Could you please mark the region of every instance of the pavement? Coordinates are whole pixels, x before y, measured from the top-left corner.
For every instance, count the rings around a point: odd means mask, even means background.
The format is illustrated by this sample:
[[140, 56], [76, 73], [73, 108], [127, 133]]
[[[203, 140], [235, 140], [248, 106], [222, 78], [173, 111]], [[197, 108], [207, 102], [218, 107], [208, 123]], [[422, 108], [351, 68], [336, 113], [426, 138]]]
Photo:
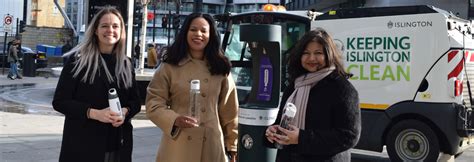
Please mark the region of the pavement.
[[[11, 80], [6, 77], [8, 68], [3, 74], [0, 67], [0, 162], [54, 162], [58, 161], [61, 144], [64, 116], [52, 110], [51, 101], [58, 78], [48, 75], [33, 77], [25, 77], [22, 79]], [[134, 146], [132, 155], [133, 161], [140, 162], [154, 162], [156, 153], [162, 134], [161, 130], [148, 120], [141, 118], [139, 119], [133, 119], [132, 123], [134, 127], [133, 133], [134, 139]], [[16, 98], [8, 97], [12, 95], [21, 96]]]
[[[6, 77], [8, 70], [7, 68], [3, 74], [0, 67], [0, 162], [54, 162], [58, 161], [61, 143], [64, 119], [63, 115], [53, 110], [51, 105], [52, 97], [58, 78], [53, 75], [47, 73], [34, 77], [23, 77], [23, 79], [10, 80]], [[154, 162], [156, 154], [162, 135], [161, 130], [145, 117], [142, 111], [132, 121], [133, 126], [134, 146], [132, 156], [134, 162]], [[390, 161], [386, 152], [377, 153], [361, 150], [353, 149], [352, 161], [357, 162]], [[443, 155], [439, 161], [454, 161], [454, 157]], [[473, 160], [467, 156], [464, 158], [458, 158], [455, 160], [461, 162]]]

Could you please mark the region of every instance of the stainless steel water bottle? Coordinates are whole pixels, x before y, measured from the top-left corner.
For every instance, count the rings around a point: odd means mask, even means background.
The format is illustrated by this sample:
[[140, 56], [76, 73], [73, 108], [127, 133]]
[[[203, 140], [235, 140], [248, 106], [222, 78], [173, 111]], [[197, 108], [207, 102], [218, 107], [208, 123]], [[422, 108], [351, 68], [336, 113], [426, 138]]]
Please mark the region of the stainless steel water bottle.
[[117, 92], [115, 88], [111, 88], [110, 90], [109, 88], [108, 95], [109, 106], [111, 110], [112, 111], [118, 113], [120, 116], [121, 117], [123, 118], [122, 108], [120, 102]]

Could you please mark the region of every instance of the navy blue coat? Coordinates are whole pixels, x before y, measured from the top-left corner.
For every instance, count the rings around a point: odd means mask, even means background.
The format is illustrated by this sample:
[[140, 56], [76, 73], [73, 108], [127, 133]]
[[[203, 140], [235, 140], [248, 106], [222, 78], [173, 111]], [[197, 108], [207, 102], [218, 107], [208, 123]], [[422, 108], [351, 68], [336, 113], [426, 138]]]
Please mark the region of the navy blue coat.
[[[306, 127], [304, 131], [300, 129], [298, 145], [289, 145], [278, 151], [277, 156], [277, 162], [313, 162], [324, 161], [347, 162], [351, 161], [351, 156], [349, 149], [355, 146], [359, 140], [361, 128], [361, 123], [358, 94], [352, 84], [344, 77], [335, 72], [322, 79], [322, 80], [310, 90], [309, 98], [307, 105], [305, 121]], [[278, 117], [275, 123], [280, 123], [281, 111], [288, 98], [294, 90], [294, 85], [292, 84], [285, 89]], [[274, 146], [264, 137], [265, 143], [269, 148]]]
[[[72, 70], [74, 66], [73, 60], [69, 60], [65, 65], [61, 73], [54, 96], [53, 103], [53, 108], [57, 111], [65, 115], [65, 119], [64, 126], [62, 143], [59, 161], [70, 162], [103, 162], [104, 158], [105, 152], [118, 151], [121, 156], [121, 162], [131, 161], [131, 156], [133, 145], [131, 118], [139, 112], [141, 105], [136, 83], [133, 77], [133, 87], [127, 89], [118, 87], [116, 83], [110, 83], [106, 80], [105, 75], [97, 75], [94, 80], [93, 84], [85, 83], [80, 81], [84, 73], [80, 73], [78, 78], [73, 78]], [[108, 100], [108, 89], [113, 88], [117, 89], [118, 94], [122, 107], [129, 107], [130, 109], [126, 117], [123, 125], [117, 128], [113, 127], [110, 123], [106, 124], [92, 119], [87, 118], [87, 108], [103, 109], [109, 107]], [[102, 54], [107, 63], [109, 70], [114, 74], [115, 59], [115, 55], [106, 55]], [[100, 74], [105, 74], [102, 68]]]

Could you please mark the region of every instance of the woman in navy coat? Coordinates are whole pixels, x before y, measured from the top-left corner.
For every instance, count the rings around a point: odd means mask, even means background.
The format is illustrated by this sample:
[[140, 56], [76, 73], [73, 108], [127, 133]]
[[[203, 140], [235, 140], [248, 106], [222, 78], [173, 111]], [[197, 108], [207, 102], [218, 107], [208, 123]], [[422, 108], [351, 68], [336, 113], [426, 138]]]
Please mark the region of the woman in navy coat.
[[[349, 75], [345, 72], [342, 63], [341, 56], [330, 35], [320, 27], [305, 34], [295, 47], [289, 57], [288, 70], [290, 78], [290, 85], [285, 89], [279, 113], [275, 124], [280, 123], [282, 110], [286, 103], [292, 103], [296, 105], [297, 109], [297, 113], [288, 130], [275, 125], [268, 127], [265, 133], [266, 145], [272, 148], [276, 142], [283, 145], [283, 149], [278, 150], [276, 162], [309, 162], [326, 161], [350, 162], [351, 158], [349, 149], [356, 145], [360, 136], [361, 125], [358, 93], [352, 85], [347, 79]], [[281, 130], [282, 134], [276, 134], [277, 130]]]
[[[59, 161], [63, 162], [111, 162], [115, 161], [126, 162], [131, 161], [132, 147], [132, 127], [130, 119], [140, 111], [140, 101], [131, 63], [125, 52], [125, 32], [123, 19], [118, 10], [110, 7], [106, 7], [97, 13], [86, 32], [84, 41], [65, 55], [70, 58], [65, 64], [58, 82], [53, 101], [53, 106], [55, 110], [65, 115], [62, 144]], [[116, 88], [122, 108], [123, 117], [109, 109], [108, 92], [110, 88]]]

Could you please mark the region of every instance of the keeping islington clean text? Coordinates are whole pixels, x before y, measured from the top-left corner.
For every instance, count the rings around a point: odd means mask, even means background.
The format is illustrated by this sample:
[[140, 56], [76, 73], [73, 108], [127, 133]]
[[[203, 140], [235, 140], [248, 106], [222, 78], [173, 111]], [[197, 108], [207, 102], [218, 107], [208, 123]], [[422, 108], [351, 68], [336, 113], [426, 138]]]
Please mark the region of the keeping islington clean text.
[[351, 80], [379, 80], [383, 81], [387, 80], [394, 81], [410, 81], [410, 61], [411, 55], [410, 51], [411, 45], [409, 36], [403, 36], [401, 37], [350, 37], [346, 39], [346, 48], [345, 52], [346, 58], [347, 72], [354, 74]]

